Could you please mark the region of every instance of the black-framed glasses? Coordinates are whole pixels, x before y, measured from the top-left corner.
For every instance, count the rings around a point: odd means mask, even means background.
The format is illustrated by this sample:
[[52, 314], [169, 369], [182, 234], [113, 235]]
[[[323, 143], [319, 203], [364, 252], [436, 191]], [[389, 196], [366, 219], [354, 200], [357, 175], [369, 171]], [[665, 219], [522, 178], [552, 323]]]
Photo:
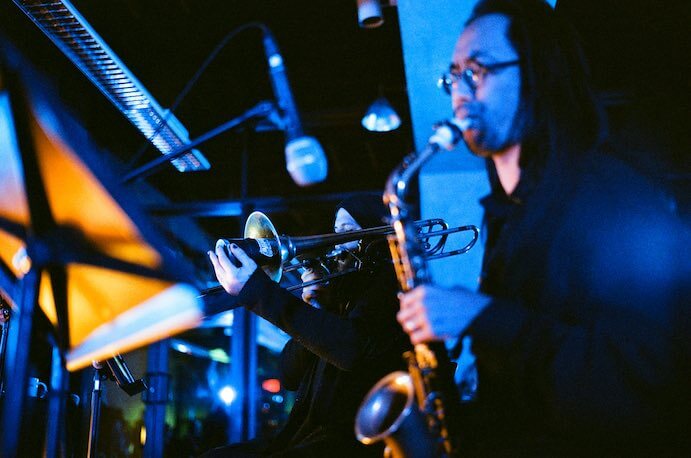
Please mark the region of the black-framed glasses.
[[513, 60], [488, 64], [483, 64], [474, 59], [468, 59], [463, 67], [457, 64], [451, 64], [448, 72], [443, 74], [438, 81], [438, 86], [451, 96], [453, 89], [453, 84], [461, 82], [465, 83], [474, 94], [475, 92], [486, 76], [488, 74], [497, 72], [505, 68], [516, 65], [520, 63], [520, 59]]

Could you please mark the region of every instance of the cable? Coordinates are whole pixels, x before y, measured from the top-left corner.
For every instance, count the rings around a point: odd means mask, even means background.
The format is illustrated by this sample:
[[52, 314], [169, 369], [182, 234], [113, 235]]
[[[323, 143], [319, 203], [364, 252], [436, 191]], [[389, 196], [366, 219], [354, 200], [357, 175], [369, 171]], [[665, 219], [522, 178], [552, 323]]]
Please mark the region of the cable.
[[127, 169], [132, 170], [137, 163], [152, 144], [152, 140], [160, 131], [168, 120], [174, 113], [177, 108], [197, 82], [203, 73], [227, 44], [240, 33], [251, 28], [259, 28], [264, 34], [270, 33], [268, 28], [265, 24], [258, 22], [250, 22], [232, 30], [220, 41], [203, 62], [195, 74], [191, 77], [177, 96], [168, 111], [155, 130], [146, 140], [132, 158], [127, 165]]

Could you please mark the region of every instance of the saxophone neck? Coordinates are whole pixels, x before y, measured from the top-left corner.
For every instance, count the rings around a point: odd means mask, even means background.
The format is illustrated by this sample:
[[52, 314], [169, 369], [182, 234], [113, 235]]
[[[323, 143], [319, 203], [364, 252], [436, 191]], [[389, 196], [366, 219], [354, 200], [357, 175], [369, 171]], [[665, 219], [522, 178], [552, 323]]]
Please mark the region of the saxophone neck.
[[423, 151], [410, 153], [390, 175], [385, 185], [384, 202], [389, 207], [392, 212], [392, 217], [395, 221], [400, 214], [400, 219], [406, 218], [408, 197], [411, 182], [424, 164], [435, 154], [441, 149], [439, 145], [430, 143]]
[[384, 200], [389, 207], [396, 206], [400, 208], [404, 208], [406, 204], [411, 181], [427, 161], [442, 149], [450, 150], [454, 148], [462, 138], [462, 126], [457, 120], [453, 119], [438, 123], [435, 127], [435, 132], [430, 138], [426, 147], [420, 152], [414, 152], [405, 157], [398, 167], [393, 170], [388, 179], [385, 187]]

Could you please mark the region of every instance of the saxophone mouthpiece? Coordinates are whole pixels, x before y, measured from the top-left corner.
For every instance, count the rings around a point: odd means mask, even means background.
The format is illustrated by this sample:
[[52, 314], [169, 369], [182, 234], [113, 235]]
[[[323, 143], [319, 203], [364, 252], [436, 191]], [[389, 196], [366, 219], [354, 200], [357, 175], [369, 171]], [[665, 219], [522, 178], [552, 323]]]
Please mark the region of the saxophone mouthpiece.
[[462, 132], [470, 125], [470, 120], [466, 119], [461, 120], [454, 118], [435, 123], [434, 127], [435, 131], [429, 140], [429, 145], [436, 145], [447, 150], [452, 150], [459, 142], [462, 138]]
[[471, 120], [467, 118], [459, 119], [454, 118], [450, 121], [452, 122], [463, 132], [469, 128], [471, 123]]

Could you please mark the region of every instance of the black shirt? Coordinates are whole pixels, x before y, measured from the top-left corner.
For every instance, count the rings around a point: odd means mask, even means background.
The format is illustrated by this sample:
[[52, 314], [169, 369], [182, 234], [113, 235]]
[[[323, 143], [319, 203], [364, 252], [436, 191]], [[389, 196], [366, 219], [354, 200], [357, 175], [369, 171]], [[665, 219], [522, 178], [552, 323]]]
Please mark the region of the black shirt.
[[268, 448], [266, 453], [290, 456], [382, 456], [382, 447], [366, 447], [355, 440], [354, 421], [358, 407], [371, 387], [383, 376], [395, 370], [406, 369], [401, 354], [411, 346], [395, 318], [398, 307], [396, 279], [389, 265], [375, 272], [363, 272], [343, 277], [339, 285], [332, 286], [344, 300], [338, 302], [332, 310], [318, 309], [303, 302], [274, 283], [259, 269], [250, 277], [239, 297], [240, 303], [286, 332], [292, 337], [282, 352], [281, 365], [283, 384], [297, 391], [296, 401], [286, 426]]
[[550, 455], [597, 453], [687, 452], [691, 386], [688, 297], [691, 267], [688, 229], [671, 213], [669, 203], [648, 181], [620, 162], [603, 155], [590, 154], [580, 158], [578, 164], [549, 168], [534, 186], [519, 185], [510, 197], [498, 189], [482, 201], [486, 214], [487, 242], [480, 290], [493, 298], [491, 304], [476, 318], [469, 329], [479, 369], [479, 398], [466, 421], [466, 445], [470, 454], [487, 455], [503, 454]]

